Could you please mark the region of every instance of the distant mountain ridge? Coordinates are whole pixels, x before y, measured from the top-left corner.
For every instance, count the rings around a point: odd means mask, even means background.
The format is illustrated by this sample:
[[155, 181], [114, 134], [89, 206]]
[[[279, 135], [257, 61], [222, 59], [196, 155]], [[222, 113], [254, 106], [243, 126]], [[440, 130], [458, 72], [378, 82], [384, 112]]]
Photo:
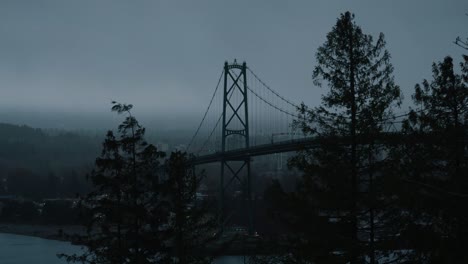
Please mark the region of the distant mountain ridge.
[[82, 135], [76, 133], [65, 131], [60, 131], [52, 135], [39, 128], [34, 128], [24, 125], [16, 125], [5, 123], [0, 123], [0, 172], [15, 168], [24, 168], [40, 174], [52, 171], [81, 167], [87, 164], [91, 165], [94, 160], [98, 155], [101, 142], [101, 138]]

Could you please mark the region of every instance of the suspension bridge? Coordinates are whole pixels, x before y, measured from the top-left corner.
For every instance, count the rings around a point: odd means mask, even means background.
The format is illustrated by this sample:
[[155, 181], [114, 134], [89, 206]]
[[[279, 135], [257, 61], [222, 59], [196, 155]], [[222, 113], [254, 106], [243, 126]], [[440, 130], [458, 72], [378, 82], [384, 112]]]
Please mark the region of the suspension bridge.
[[[195, 154], [192, 164], [197, 165], [212, 163], [220, 163], [218, 205], [221, 227], [226, 220], [225, 202], [227, 189], [235, 180], [240, 184], [247, 206], [244, 212], [247, 219], [248, 232], [251, 236], [254, 232], [251, 161], [253, 157], [278, 153], [297, 151], [314, 147], [319, 143], [317, 138], [307, 137], [300, 128], [294, 124], [304, 118], [299, 112], [301, 105], [292, 102], [267, 85], [245, 62], [239, 64], [235, 61], [231, 63], [225, 62], [224, 66], [203, 117], [187, 147], [187, 152]], [[338, 140], [347, 141], [346, 137]], [[386, 136], [392, 139], [391, 133]]]

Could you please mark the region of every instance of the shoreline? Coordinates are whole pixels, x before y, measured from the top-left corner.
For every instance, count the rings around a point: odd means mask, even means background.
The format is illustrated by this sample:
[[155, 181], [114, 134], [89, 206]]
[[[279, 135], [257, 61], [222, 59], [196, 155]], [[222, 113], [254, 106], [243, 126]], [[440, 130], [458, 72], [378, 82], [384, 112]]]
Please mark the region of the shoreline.
[[[78, 225], [53, 225], [31, 224], [0, 223], [0, 233], [40, 238], [42, 239], [59, 241], [64, 242], [68, 242], [76, 246], [81, 246], [83, 245], [72, 240], [72, 235], [77, 234], [82, 235], [86, 234], [86, 227]], [[237, 241], [224, 248], [226, 250], [223, 254], [219, 254], [219, 248], [224, 247], [223, 244], [215, 244], [207, 248], [207, 251], [201, 254], [208, 254], [208, 256], [214, 256], [218, 257], [223, 256], [242, 256], [246, 254], [244, 246], [240, 244], [240, 241]]]
[[[75, 234], [82, 235], [86, 235], [86, 227], [78, 225], [55, 225], [33, 224], [0, 223], [0, 233], [19, 235], [33, 237], [50, 240], [69, 242], [74, 245], [80, 246], [80, 242], [73, 241], [72, 236]], [[225, 253], [221, 255], [238, 256], [245, 255], [245, 247], [240, 240], [234, 240], [228, 243], [231, 244], [226, 247], [222, 242], [213, 244], [206, 249], [208, 254], [215, 256], [219, 255], [219, 248], [225, 247]], [[251, 247], [255, 241], [249, 241]]]
[[20, 235], [35, 237], [51, 240], [55, 240], [67, 242], [73, 242], [70, 237], [71, 235], [76, 234], [82, 234], [86, 233], [86, 229], [84, 226], [74, 225], [52, 225], [30, 224], [1, 223], [0, 224], [0, 233], [4, 233]]

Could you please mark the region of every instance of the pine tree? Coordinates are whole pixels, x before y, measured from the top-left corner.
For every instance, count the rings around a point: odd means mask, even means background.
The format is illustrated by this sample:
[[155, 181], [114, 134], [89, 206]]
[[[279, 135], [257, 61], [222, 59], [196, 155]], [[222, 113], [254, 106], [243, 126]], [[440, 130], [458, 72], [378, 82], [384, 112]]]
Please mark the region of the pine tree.
[[211, 259], [204, 256], [207, 252], [205, 247], [207, 243], [213, 239], [213, 235], [216, 231], [215, 218], [207, 212], [205, 201], [197, 199], [197, 191], [202, 177], [196, 175], [194, 169], [189, 163], [189, 158], [187, 153], [177, 151], [172, 153], [166, 161], [165, 165], [168, 177], [167, 179], [168, 189], [167, 197], [171, 205], [171, 242], [173, 249], [174, 263], [184, 264], [193, 263], [211, 263]]
[[75, 238], [85, 246], [85, 251], [82, 255], [63, 256], [70, 262], [95, 263], [162, 263], [169, 259], [166, 230], [169, 208], [168, 204], [162, 197], [162, 184], [157, 173], [160, 166], [159, 160], [165, 155], [152, 145], [147, 143], [144, 139], [145, 130], [131, 113], [132, 106], [113, 102], [112, 111], [128, 114], [118, 129], [118, 137], [112, 131], [108, 132], [104, 142], [101, 156], [95, 160], [95, 168], [89, 176], [94, 186], [94, 190], [81, 202], [90, 211], [91, 219], [88, 225], [88, 231], [87, 235]]
[[[392, 108], [399, 105], [401, 101], [400, 88], [394, 83], [393, 68], [390, 62], [390, 54], [385, 48], [384, 34], [380, 34], [375, 42], [372, 36], [364, 33], [354, 21], [354, 15], [347, 13], [341, 14], [332, 30], [327, 36], [326, 42], [318, 50], [316, 54], [317, 64], [313, 73], [314, 83], [319, 86], [328, 85], [329, 91], [322, 98], [322, 105], [314, 109], [308, 109], [304, 106], [299, 110], [304, 119], [297, 120], [296, 124], [301, 126], [305, 134], [322, 140], [317, 148], [303, 151], [290, 160], [290, 165], [303, 172], [302, 180], [298, 187], [298, 191], [289, 197], [290, 202], [297, 210], [289, 217], [304, 234], [298, 241], [303, 241], [296, 246], [299, 250], [300, 259], [309, 259], [317, 262], [360, 263], [366, 258], [372, 263], [376, 263], [378, 256], [376, 246], [377, 231], [381, 232], [385, 226], [382, 210], [377, 209], [386, 199], [380, 192], [383, 171], [379, 170], [385, 161], [380, 155], [386, 148], [376, 140], [384, 129], [384, 121], [392, 117]], [[321, 250], [316, 252], [317, 244]]]
[[446, 57], [443, 61], [432, 65], [433, 81], [424, 80], [421, 84], [417, 84], [412, 99], [417, 108], [411, 110], [410, 114], [403, 124], [403, 131], [408, 138], [404, 145], [399, 150], [401, 165], [400, 174], [407, 187], [412, 192], [401, 192], [400, 195], [411, 216], [412, 224], [408, 232], [410, 246], [417, 252], [416, 257], [433, 262], [447, 263], [468, 261], [465, 250], [468, 243], [468, 216], [465, 211], [468, 204], [468, 151], [467, 147], [468, 131], [468, 88], [466, 74], [466, 62], [462, 64], [462, 75], [455, 73], [452, 57]]

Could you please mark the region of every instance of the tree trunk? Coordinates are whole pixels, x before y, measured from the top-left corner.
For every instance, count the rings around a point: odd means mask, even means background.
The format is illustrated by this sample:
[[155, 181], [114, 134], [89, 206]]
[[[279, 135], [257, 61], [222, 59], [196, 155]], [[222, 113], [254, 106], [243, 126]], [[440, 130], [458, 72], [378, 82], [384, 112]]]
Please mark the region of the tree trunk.
[[370, 222], [370, 246], [369, 244], [370, 250], [370, 264], [375, 264], [375, 243], [374, 238], [375, 240], [374, 227], [374, 202], [375, 197], [373, 187], [373, 158], [372, 160], [373, 155], [372, 150], [373, 152], [373, 144], [371, 144], [369, 148], [369, 156], [368, 160], [369, 172], [369, 197], [371, 205], [370, 206], [369, 220]]
[[356, 93], [355, 84], [355, 66], [353, 50], [353, 27], [350, 27], [349, 38], [349, 56], [350, 78], [351, 120], [351, 126], [350, 131], [352, 140], [351, 151], [351, 189], [352, 194], [351, 209], [351, 230], [352, 234], [351, 259], [351, 264], [355, 264], [358, 263], [358, 243], [357, 230], [358, 232], [357, 223], [357, 170], [357, 153], [356, 126], [356, 101], [355, 97]]

